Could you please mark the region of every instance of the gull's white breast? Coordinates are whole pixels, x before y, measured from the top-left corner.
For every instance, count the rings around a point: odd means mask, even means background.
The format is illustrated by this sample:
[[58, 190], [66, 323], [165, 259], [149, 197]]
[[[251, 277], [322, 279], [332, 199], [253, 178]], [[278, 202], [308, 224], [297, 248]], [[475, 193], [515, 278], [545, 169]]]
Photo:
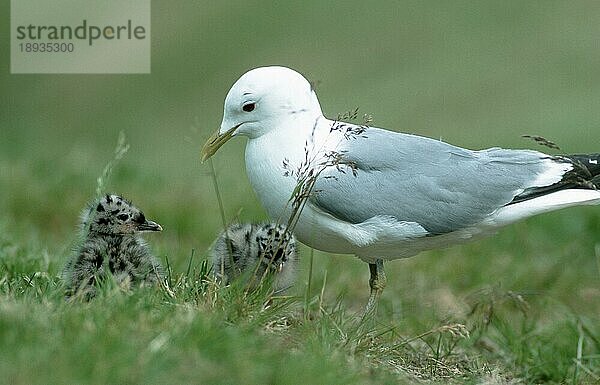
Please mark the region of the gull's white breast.
[[[335, 144], [340, 141], [329, 132], [328, 126], [318, 128], [313, 121], [299, 121], [289, 121], [283, 126], [257, 138], [249, 139], [246, 147], [245, 160], [249, 180], [262, 204], [273, 219], [283, 224], [287, 223], [292, 211], [292, 204], [290, 199], [297, 184], [296, 175], [285, 175], [307, 161], [305, 149], [309, 149], [309, 158], [317, 152], [321, 154], [330, 149], [335, 149]], [[294, 233], [301, 242], [320, 250], [338, 253], [355, 253], [356, 246], [348, 241], [347, 232], [352, 230], [353, 225], [342, 221], [320, 210], [308, 202], [302, 211], [301, 215], [294, 229]], [[321, 124], [327, 125], [327, 120], [321, 116]], [[284, 161], [288, 166], [284, 168]]]

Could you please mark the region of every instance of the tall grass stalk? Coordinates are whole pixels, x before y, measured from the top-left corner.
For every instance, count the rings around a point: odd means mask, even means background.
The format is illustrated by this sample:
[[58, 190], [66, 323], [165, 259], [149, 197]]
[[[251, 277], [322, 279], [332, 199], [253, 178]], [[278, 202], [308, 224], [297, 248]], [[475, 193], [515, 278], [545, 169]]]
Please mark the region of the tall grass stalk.
[[[212, 179], [216, 197], [218, 203], [219, 211], [226, 240], [226, 244], [228, 249], [230, 261], [230, 265], [234, 266], [232, 245], [230, 239], [227, 229], [227, 221], [225, 216], [225, 212], [222, 197], [220, 191], [216, 172], [213, 161], [212, 159], [209, 159], [209, 163], [211, 171], [211, 179]], [[223, 260], [220, 267], [220, 272], [221, 276], [224, 276], [224, 260]]]
[[112, 175], [114, 169], [119, 162], [129, 150], [130, 146], [127, 142], [125, 133], [124, 131], [120, 131], [115, 149], [113, 158], [107, 163], [103, 170], [101, 174], [97, 179], [97, 185], [95, 193], [96, 198], [98, 198], [106, 192], [106, 187]]
[[305, 292], [304, 303], [304, 317], [306, 321], [309, 317], [310, 313], [309, 305], [311, 290], [313, 274], [314, 249], [310, 248], [308, 276], [307, 284]]

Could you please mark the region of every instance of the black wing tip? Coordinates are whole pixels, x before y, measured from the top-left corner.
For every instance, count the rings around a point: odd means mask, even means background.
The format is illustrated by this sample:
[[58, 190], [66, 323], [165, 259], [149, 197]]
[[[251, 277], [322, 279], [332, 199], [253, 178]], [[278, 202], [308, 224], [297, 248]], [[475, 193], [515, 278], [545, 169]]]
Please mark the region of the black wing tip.
[[600, 190], [600, 153], [594, 154], [576, 154], [559, 156], [554, 158], [557, 162], [567, 162], [573, 165], [573, 169], [565, 173], [560, 181], [554, 184], [547, 186], [530, 188], [515, 197], [508, 205], [522, 202], [563, 190], [570, 189]]
[[594, 154], [579, 154], [569, 155], [565, 156], [574, 166], [577, 169], [582, 173], [581, 177], [587, 177], [590, 181], [594, 179], [600, 175], [600, 153]]

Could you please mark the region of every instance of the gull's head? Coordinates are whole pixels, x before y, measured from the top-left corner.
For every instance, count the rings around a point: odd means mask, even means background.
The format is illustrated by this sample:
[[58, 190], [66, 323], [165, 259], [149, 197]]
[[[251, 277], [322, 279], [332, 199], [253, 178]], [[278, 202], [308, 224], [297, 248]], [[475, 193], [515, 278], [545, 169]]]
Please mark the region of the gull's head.
[[299, 73], [286, 67], [273, 66], [258, 68], [248, 71], [237, 80], [229, 91], [225, 99], [223, 119], [220, 128], [205, 144], [202, 150], [202, 160], [208, 159], [226, 142], [234, 136], [241, 135], [251, 138], [257, 138], [280, 126], [289, 118], [294, 118], [300, 116], [309, 116], [313, 118], [322, 115], [319, 103], [313, 88], [309, 82]]

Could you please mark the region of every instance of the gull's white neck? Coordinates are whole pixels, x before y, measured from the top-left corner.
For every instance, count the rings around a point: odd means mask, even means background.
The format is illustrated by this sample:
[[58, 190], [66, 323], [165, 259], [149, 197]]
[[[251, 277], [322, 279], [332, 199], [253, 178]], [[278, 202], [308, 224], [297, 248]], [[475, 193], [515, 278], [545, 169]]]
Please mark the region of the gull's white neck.
[[291, 116], [276, 127], [260, 137], [248, 140], [245, 153], [246, 167], [249, 179], [262, 204], [273, 219], [285, 223], [291, 209], [288, 203], [297, 183], [296, 175], [285, 175], [296, 171], [299, 166], [306, 162], [307, 150], [309, 159], [314, 159], [316, 155], [335, 148], [334, 134], [330, 133], [331, 122], [320, 114], [313, 114], [304, 113]]

